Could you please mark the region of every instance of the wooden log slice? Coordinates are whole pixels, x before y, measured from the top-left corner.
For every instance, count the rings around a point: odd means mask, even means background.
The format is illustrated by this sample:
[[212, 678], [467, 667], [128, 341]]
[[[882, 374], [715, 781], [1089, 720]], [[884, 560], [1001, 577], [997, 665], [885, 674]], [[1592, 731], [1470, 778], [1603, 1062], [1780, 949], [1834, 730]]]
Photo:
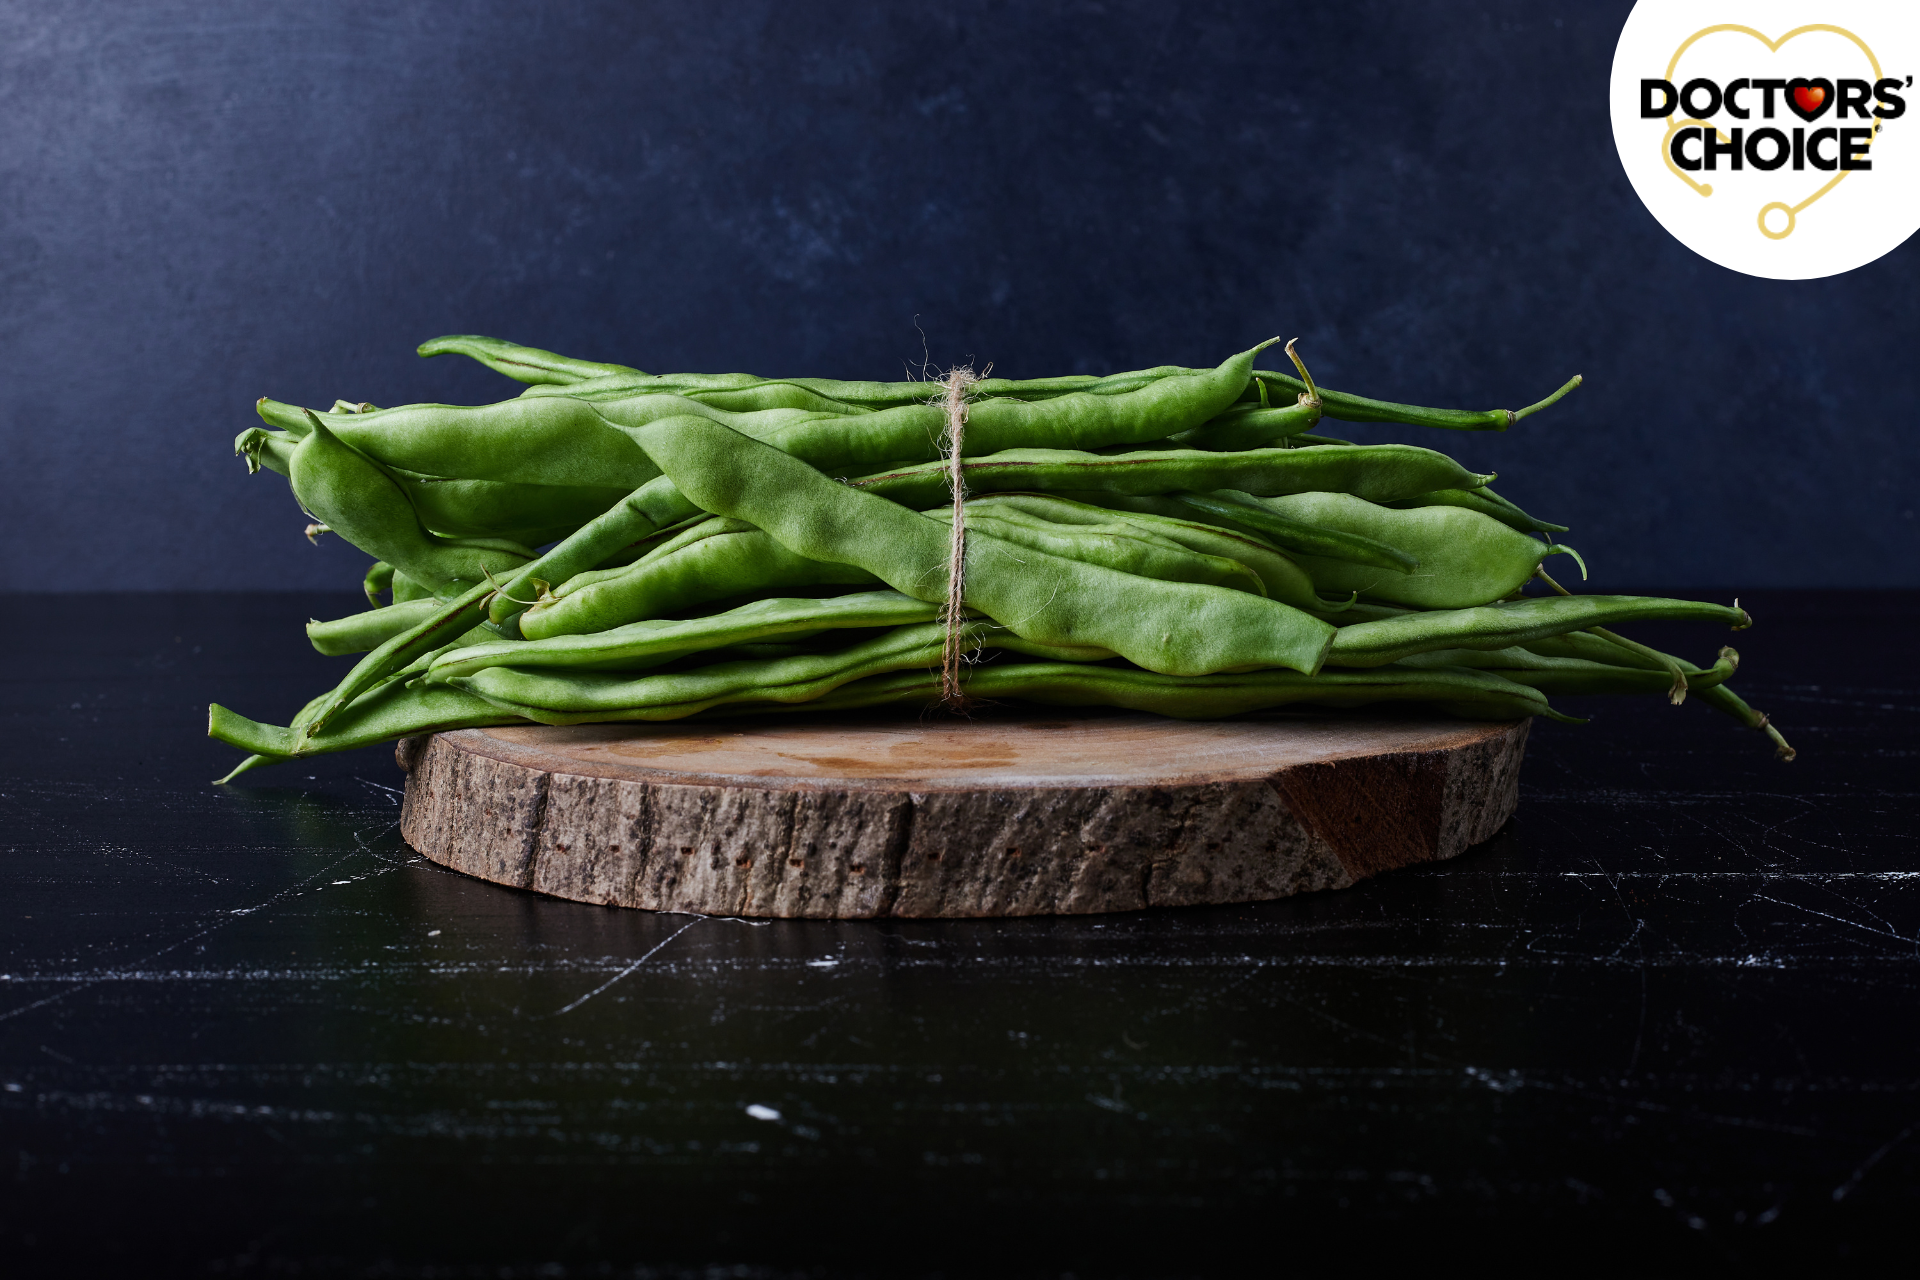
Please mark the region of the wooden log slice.
[[1494, 834], [1513, 811], [1528, 724], [1285, 713], [1221, 721], [1178, 721], [1145, 714], [1080, 715], [1001, 709], [971, 720], [919, 721], [892, 716], [474, 729], [403, 741], [397, 753], [408, 773], [402, 835], [427, 858], [470, 875], [571, 900], [663, 910], [760, 917], [967, 917], [1109, 912], [1160, 906], [1248, 902], [1349, 885], [1385, 870], [1454, 856]]

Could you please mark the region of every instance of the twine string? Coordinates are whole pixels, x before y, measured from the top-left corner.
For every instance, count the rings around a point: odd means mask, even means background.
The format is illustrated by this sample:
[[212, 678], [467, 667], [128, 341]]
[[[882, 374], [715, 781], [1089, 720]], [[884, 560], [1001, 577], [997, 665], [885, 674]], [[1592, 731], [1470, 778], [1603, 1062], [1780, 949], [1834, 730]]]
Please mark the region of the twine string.
[[951, 710], [960, 710], [966, 703], [960, 680], [965, 624], [964, 583], [965, 561], [965, 489], [962, 468], [964, 434], [968, 411], [967, 395], [979, 379], [971, 367], [963, 366], [950, 370], [944, 384], [943, 405], [946, 417], [945, 459], [952, 498], [952, 514], [948, 566], [948, 592], [942, 616], [945, 632], [943, 645], [941, 703]]

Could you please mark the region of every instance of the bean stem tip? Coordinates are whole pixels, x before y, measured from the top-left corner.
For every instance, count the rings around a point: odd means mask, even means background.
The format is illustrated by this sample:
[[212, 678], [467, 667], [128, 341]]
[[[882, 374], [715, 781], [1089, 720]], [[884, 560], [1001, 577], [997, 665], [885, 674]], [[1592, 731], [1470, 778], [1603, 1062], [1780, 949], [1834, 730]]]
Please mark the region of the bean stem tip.
[[1580, 375], [1575, 375], [1569, 381], [1543, 400], [1517, 411], [1508, 411], [1509, 425], [1534, 413], [1553, 405], [1570, 392], [1582, 384], [1584, 378]]

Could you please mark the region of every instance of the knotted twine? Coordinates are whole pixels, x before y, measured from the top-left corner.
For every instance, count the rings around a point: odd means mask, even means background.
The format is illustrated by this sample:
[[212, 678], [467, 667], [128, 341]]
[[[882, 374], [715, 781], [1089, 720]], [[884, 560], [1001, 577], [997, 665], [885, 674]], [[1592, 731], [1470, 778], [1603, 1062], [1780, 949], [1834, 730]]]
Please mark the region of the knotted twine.
[[968, 411], [967, 394], [980, 379], [969, 365], [950, 370], [944, 384], [943, 406], [946, 414], [945, 460], [952, 497], [952, 513], [948, 568], [948, 592], [942, 615], [944, 627], [941, 703], [950, 710], [959, 711], [967, 702], [960, 683], [965, 617], [963, 592], [965, 563], [965, 491], [962, 465], [964, 432]]

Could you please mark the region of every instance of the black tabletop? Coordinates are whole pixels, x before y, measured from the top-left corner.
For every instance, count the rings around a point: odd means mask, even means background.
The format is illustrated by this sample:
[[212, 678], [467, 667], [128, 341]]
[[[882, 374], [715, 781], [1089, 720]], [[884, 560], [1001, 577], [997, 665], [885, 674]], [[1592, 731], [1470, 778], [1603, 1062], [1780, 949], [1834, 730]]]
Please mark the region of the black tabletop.
[[1349, 890], [1251, 906], [989, 921], [753, 922], [580, 906], [474, 881], [427, 864], [397, 838], [401, 774], [385, 748], [258, 772], [225, 789], [207, 784], [235, 755], [202, 737], [206, 701], [282, 721], [342, 668], [303, 650], [302, 620], [350, 611], [350, 597], [177, 595], [15, 598], [5, 674], [4, 876], [0, 883], [0, 1255], [30, 1271], [378, 1276], [1219, 1274], [1334, 1257], [1743, 1270], [1834, 1266], [1893, 1246], [1920, 1209], [1920, 1071], [1912, 1028], [1920, 982], [1920, 859], [1915, 858], [1915, 594], [1754, 593], [1754, 630], [1642, 629], [1697, 660], [1731, 639], [1746, 658], [1737, 685], [1801, 750], [1791, 766], [1708, 708], [1649, 700], [1568, 701], [1590, 725], [1535, 724], [1516, 817], [1496, 839], [1451, 863], [1390, 874]]

